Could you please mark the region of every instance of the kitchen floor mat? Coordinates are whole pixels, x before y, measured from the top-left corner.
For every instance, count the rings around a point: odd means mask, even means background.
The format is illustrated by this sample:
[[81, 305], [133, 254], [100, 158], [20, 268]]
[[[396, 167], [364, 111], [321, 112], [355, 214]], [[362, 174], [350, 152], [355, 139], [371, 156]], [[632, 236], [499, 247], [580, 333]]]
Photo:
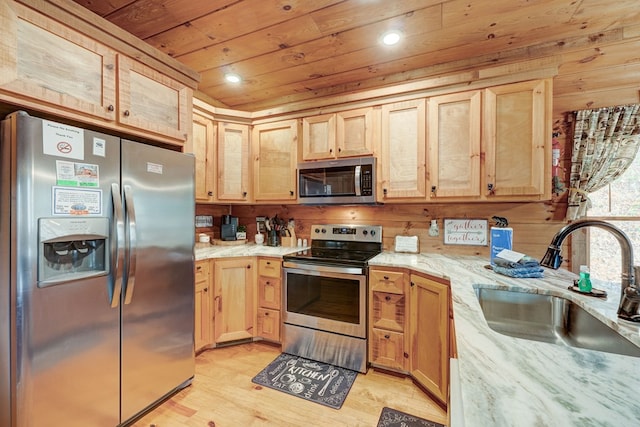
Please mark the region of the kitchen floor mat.
[[445, 427], [444, 425], [421, 418], [410, 415], [409, 414], [386, 407], [384, 407], [378, 421], [377, 427]]
[[354, 371], [329, 364], [315, 361], [292, 355], [283, 352], [272, 362], [252, 379], [253, 383], [274, 389], [336, 409], [340, 409], [356, 378], [358, 373]]

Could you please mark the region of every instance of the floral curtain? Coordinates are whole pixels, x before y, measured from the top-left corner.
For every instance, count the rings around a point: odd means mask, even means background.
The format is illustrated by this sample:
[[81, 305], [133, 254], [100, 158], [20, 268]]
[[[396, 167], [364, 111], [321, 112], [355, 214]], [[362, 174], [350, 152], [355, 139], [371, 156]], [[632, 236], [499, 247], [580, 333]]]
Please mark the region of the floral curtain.
[[573, 220], [585, 216], [590, 204], [588, 194], [603, 187], [613, 181], [625, 171], [632, 162], [638, 150], [640, 143], [640, 104], [574, 111], [573, 147], [571, 164], [570, 187], [566, 220]]

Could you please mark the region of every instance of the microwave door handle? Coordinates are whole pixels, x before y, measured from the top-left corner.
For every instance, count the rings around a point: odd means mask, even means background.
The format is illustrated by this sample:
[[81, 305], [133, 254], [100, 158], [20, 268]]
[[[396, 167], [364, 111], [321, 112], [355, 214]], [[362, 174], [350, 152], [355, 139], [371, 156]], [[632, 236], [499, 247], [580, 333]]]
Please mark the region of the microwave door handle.
[[355, 195], [357, 196], [361, 196], [361, 165], [357, 165], [356, 167], [355, 165]]
[[125, 230], [120, 190], [118, 184], [112, 182], [111, 188], [113, 208], [115, 239], [115, 247], [111, 254], [113, 277], [112, 289], [110, 289], [110, 305], [113, 309], [119, 306], [121, 295], [123, 279], [124, 253], [125, 239]]
[[127, 270], [127, 276], [124, 299], [124, 304], [130, 304], [132, 299], [135, 285], [135, 281], [137, 257], [137, 234], [136, 217], [134, 204], [134, 200], [131, 187], [127, 185], [124, 186], [125, 206], [128, 226], [129, 244], [129, 250]]

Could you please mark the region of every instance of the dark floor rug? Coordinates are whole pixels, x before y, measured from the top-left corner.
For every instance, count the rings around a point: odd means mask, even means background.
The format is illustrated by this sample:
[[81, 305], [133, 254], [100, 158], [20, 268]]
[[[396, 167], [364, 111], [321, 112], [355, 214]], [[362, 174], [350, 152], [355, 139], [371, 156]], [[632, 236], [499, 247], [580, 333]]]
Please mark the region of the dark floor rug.
[[386, 407], [384, 407], [378, 421], [377, 427], [445, 427], [442, 424], [426, 420], [422, 418], [416, 417], [403, 412]]
[[336, 409], [341, 407], [357, 375], [356, 371], [350, 370], [288, 354], [282, 353], [264, 369], [253, 378], [251, 382], [277, 390]]

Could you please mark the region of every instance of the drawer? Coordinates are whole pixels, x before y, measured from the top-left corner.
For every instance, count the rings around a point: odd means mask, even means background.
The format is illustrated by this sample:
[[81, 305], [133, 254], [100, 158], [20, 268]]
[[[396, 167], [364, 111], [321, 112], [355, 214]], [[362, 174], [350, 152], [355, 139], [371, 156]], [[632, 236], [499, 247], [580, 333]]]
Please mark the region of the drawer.
[[372, 326], [376, 328], [400, 332], [404, 331], [405, 327], [406, 303], [406, 299], [405, 295], [373, 291], [371, 295], [371, 303], [370, 301]]
[[195, 283], [204, 282], [209, 281], [210, 265], [210, 260], [205, 260], [203, 261], [196, 261], [195, 266]]
[[369, 283], [371, 291], [378, 291], [397, 294], [404, 294], [406, 274], [402, 272], [383, 270], [371, 269], [369, 273]]
[[261, 258], [258, 262], [258, 273], [260, 276], [264, 276], [276, 278], [281, 278], [281, 270], [282, 264], [281, 260], [277, 259], [265, 259]]

